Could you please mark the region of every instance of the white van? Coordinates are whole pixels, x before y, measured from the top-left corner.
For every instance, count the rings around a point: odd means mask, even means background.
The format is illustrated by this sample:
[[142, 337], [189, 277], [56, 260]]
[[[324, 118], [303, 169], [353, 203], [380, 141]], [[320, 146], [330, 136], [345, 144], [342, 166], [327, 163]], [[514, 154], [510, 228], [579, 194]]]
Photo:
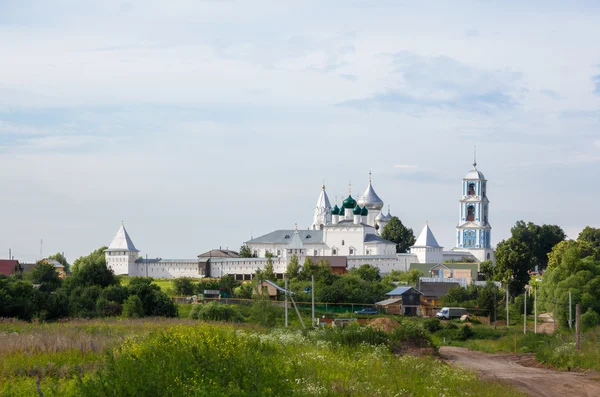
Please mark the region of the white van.
[[461, 307], [443, 307], [437, 314], [436, 312], [436, 317], [440, 319], [444, 319], [448, 320], [454, 318], [459, 318], [464, 315], [468, 313], [466, 309]]

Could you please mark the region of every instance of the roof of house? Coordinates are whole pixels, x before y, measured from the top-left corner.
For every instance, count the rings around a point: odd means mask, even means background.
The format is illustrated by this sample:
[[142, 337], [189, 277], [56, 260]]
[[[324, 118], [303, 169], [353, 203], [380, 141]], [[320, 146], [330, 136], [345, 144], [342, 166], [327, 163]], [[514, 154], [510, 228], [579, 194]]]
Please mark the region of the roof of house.
[[64, 265], [63, 265], [59, 262], [57, 260], [51, 259], [46, 259], [48, 258], [44, 259], [43, 260], [43, 261], [54, 266], [56, 268], [64, 268]]
[[368, 244], [379, 243], [395, 245], [396, 244], [388, 240], [384, 239], [378, 235], [374, 234], [366, 234], [364, 238], [364, 243], [370, 243]]
[[425, 297], [438, 298], [447, 295], [449, 290], [454, 287], [460, 286], [460, 284], [452, 282], [420, 282], [418, 286], [420, 291]]
[[19, 264], [18, 260], [2, 259], [0, 259], [0, 274], [6, 275], [7, 276], [13, 274], [16, 270], [17, 265]]
[[411, 290], [413, 290], [418, 293], [421, 294], [423, 294], [421, 292], [412, 287], [406, 286], [402, 286], [404, 287], [398, 287], [387, 293], [386, 292], [386, 296], [398, 296], [402, 295]]
[[328, 263], [331, 268], [335, 267], [336, 268], [347, 268], [347, 257], [345, 256], [309, 256], [309, 257], [313, 263], [317, 263], [322, 260], [327, 260]]
[[[246, 244], [289, 244], [295, 231], [296, 230], [290, 230], [280, 229], [247, 241]], [[299, 237], [303, 244], [316, 244], [323, 243], [323, 230], [298, 230]]]
[[202, 254], [198, 255], [198, 257], [216, 257], [235, 258], [239, 258], [240, 256], [238, 252], [226, 249], [225, 250], [221, 249], [214, 249], [209, 251]]
[[[275, 288], [278, 292], [285, 293], [286, 291], [286, 290], [275, 283], [269, 280], [264, 280], [263, 283], [266, 283], [270, 285]], [[293, 292], [289, 291], [288, 292], [289, 294], [293, 294]]]
[[375, 305], [384, 306], [397, 303], [402, 301], [402, 298], [390, 298], [392, 299], [388, 299], [378, 302], [376, 302]]

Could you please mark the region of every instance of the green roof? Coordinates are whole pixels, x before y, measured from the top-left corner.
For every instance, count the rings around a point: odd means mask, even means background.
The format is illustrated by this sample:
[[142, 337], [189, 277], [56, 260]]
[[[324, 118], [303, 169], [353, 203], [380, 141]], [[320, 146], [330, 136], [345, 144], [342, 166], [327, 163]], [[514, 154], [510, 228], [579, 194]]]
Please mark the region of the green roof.
[[332, 215], [339, 215], [340, 211], [337, 205], [338, 204], [336, 204], [333, 209], [332, 211]]
[[356, 200], [353, 199], [351, 195], [349, 195], [343, 202], [343, 206], [344, 208], [353, 209], [357, 204]]
[[367, 216], [368, 214], [368, 210], [366, 206], [365, 205], [362, 209], [361, 214], [363, 216]]
[[358, 205], [356, 205], [353, 210], [353, 214], [356, 215], [361, 215], [362, 211], [361, 207]]

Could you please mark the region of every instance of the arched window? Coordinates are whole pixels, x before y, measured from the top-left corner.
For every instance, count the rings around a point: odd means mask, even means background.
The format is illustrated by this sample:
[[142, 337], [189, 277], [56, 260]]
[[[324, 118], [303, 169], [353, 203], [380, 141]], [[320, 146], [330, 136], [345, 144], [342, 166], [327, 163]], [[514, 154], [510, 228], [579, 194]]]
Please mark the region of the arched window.
[[337, 249], [334, 248], [332, 251], [332, 255], [337, 255]]
[[474, 221], [475, 219], [475, 207], [471, 205], [467, 207], [467, 221]]
[[320, 230], [323, 230], [324, 229], [324, 225], [322, 223], [320, 226]]
[[471, 196], [475, 195], [475, 183], [469, 183], [468, 186], [468, 195]]
[[344, 239], [343, 241], [342, 239], [341, 245], [343, 246], [345, 243]]
[[490, 260], [491, 258], [491, 254], [489, 253], [487, 253], [487, 260]]

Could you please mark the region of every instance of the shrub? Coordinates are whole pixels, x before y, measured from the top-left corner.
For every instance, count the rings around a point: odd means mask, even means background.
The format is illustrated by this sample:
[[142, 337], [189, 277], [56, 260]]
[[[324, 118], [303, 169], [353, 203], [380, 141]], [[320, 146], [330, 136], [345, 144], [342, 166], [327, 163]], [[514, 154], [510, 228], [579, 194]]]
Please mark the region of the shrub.
[[424, 321], [423, 325], [426, 330], [431, 333], [434, 333], [442, 329], [441, 321], [437, 318], [432, 318]]
[[461, 327], [457, 335], [457, 339], [460, 340], [465, 341], [469, 339], [475, 335], [475, 334], [469, 325], [463, 325], [465, 326]]
[[123, 313], [122, 311], [124, 317], [134, 318], [143, 317], [144, 315], [144, 310], [141, 299], [136, 295], [132, 295], [126, 299], [123, 305]]
[[272, 327], [276, 325], [278, 318], [283, 318], [283, 312], [284, 308], [280, 307], [276, 307], [267, 297], [257, 296], [253, 302], [250, 311], [250, 317], [249, 321], [259, 324], [266, 327]]
[[586, 330], [594, 327], [599, 324], [600, 324], [600, 316], [593, 309], [589, 308], [586, 313], [581, 316], [580, 320], [582, 328]]
[[193, 295], [195, 287], [193, 281], [192, 283], [192, 279], [185, 277], [181, 277], [183, 278], [178, 278], [173, 281], [174, 289], [176, 294], [181, 295]]
[[456, 323], [449, 322], [448, 324], [447, 322], [446, 329], [450, 330], [454, 330], [458, 329], [458, 325], [454, 324]]
[[244, 321], [243, 316], [239, 313], [238, 308], [234, 305], [227, 305], [214, 302], [203, 304], [198, 304], [194, 305], [190, 313], [190, 318], [199, 320], [210, 321], [240, 322]]

